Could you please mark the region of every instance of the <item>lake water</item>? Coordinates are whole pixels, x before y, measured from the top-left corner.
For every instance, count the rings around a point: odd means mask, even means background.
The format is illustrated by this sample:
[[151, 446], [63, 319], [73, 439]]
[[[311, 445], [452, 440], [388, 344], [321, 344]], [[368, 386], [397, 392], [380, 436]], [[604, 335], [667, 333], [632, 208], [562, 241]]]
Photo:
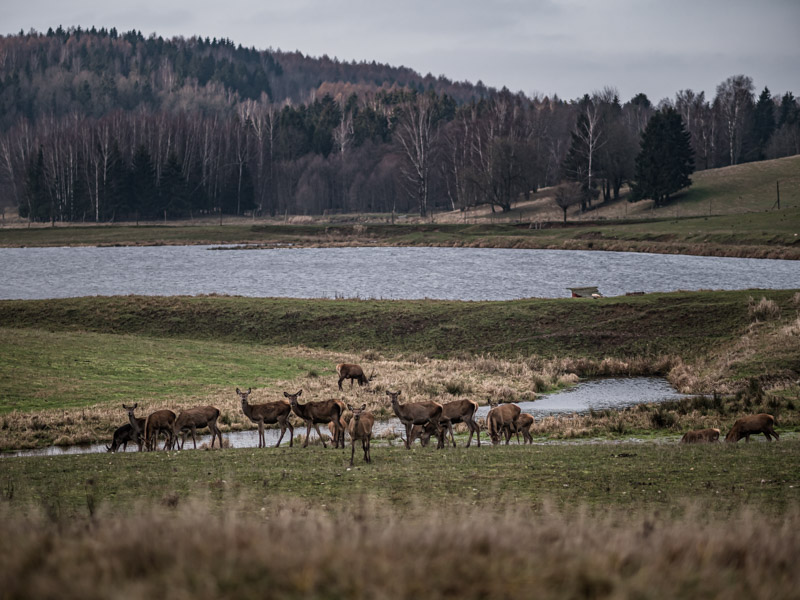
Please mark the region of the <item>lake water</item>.
[[[678, 399], [686, 396], [676, 392], [663, 378], [638, 377], [634, 378], [614, 378], [585, 381], [567, 390], [544, 395], [532, 402], [517, 403], [523, 411], [533, 415], [537, 418], [562, 414], [585, 413], [591, 410], [620, 409], [642, 403], [652, 403]], [[29, 456], [49, 456], [106, 452], [106, 446], [102, 444], [63, 447], [59, 446], [1, 454], [0, 457]], [[258, 446], [258, 429], [223, 434], [234, 448], [252, 448]], [[383, 421], [376, 421], [373, 432], [377, 436], [393, 433], [397, 435], [404, 434], [405, 429], [396, 417]], [[275, 447], [280, 435], [280, 429], [265, 429], [265, 440], [268, 447]], [[295, 427], [295, 444], [302, 444], [305, 434], [305, 427]], [[489, 406], [479, 406], [477, 417], [485, 417]], [[198, 436], [197, 445], [210, 442], [210, 435]], [[282, 442], [282, 447], [288, 447], [289, 435], [288, 430]], [[136, 444], [129, 444], [127, 451], [137, 451]], [[320, 425], [320, 431], [328, 435], [327, 427]], [[312, 427], [312, 439], [317, 437]], [[192, 449], [191, 439], [186, 447]]]
[[162, 246], [154, 247], [0, 248], [0, 299], [37, 299], [103, 295], [187, 295], [220, 294], [262, 297], [396, 299], [503, 300], [533, 297], [569, 297], [567, 287], [596, 286], [608, 297], [639, 291], [647, 292], [710, 289], [786, 289], [800, 286], [800, 261], [709, 257], [596, 251], [388, 247], [221, 250], [205, 246]]

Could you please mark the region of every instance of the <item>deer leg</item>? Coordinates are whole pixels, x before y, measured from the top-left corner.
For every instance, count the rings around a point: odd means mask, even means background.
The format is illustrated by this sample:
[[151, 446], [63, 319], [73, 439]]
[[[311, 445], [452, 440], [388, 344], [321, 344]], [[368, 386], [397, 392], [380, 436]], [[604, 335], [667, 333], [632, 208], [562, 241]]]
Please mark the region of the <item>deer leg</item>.
[[371, 463], [371, 456], [370, 449], [371, 441], [371, 437], [366, 438], [365, 456], [366, 462]]
[[411, 431], [413, 425], [409, 422], [405, 424], [406, 430], [406, 437], [404, 441], [405, 443], [406, 449], [410, 449]]
[[338, 387], [341, 392], [343, 390], [342, 386], [342, 382], [344, 379], [344, 377], [340, 377], [338, 381]]
[[351, 468], [354, 464], [354, 460], [355, 444], [356, 442], [354, 437], [352, 440], [351, 438], [351, 450], [350, 466]]
[[[286, 424], [284, 423], [280, 423], [281, 431], [278, 442], [277, 441], [276, 447], [279, 447], [282, 440], [284, 436], [286, 429]], [[264, 444], [265, 446], [265, 442], [264, 440]]]
[[449, 431], [451, 440], [454, 448], [456, 447], [456, 442], [455, 442], [453, 429], [451, 420], [447, 422], [447, 427]]
[[307, 433], [303, 447], [305, 448], [308, 446], [310, 435], [311, 426], [310, 421], [306, 421], [307, 429]]
[[215, 420], [214, 427], [218, 438], [219, 448], [222, 449], [222, 442], [221, 431], [217, 425]]
[[327, 445], [325, 443], [325, 439], [320, 432], [319, 428], [317, 423], [314, 423], [314, 427], [318, 435], [318, 436], [322, 442], [324, 448], [327, 448]]
[[286, 421], [286, 425], [289, 429], [290, 433], [290, 447], [293, 447], [293, 430], [294, 430], [293, 426], [287, 417]]

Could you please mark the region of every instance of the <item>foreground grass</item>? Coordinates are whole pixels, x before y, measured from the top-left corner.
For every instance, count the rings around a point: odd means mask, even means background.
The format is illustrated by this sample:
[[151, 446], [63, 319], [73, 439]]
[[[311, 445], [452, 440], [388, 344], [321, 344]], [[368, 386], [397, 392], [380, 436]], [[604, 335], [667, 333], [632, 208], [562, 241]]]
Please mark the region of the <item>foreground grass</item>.
[[0, 540], [0, 583], [5, 598], [152, 598], [168, 589], [170, 597], [200, 600], [225, 598], [526, 598], [791, 598], [800, 584], [800, 572], [794, 567], [800, 546], [796, 533], [800, 520], [797, 509], [778, 519], [745, 508], [725, 519], [706, 515], [698, 508], [675, 520], [648, 512], [562, 510], [524, 505], [476, 506], [458, 500], [446, 508], [419, 507], [399, 515], [382, 504], [359, 498], [351, 504], [329, 508], [294, 500], [266, 506], [258, 516], [239, 514], [237, 502], [228, 503], [223, 515], [198, 502], [176, 508], [145, 506], [130, 515], [119, 516], [101, 509], [91, 518], [65, 519], [35, 515], [20, 517], [0, 507], [0, 516], [7, 525]]
[[800, 497], [800, 440], [786, 435], [780, 442], [770, 444], [760, 441], [685, 447], [677, 444], [564, 444], [459, 448], [440, 451], [416, 445], [410, 452], [398, 446], [374, 445], [372, 465], [364, 465], [357, 450], [355, 468], [348, 469], [350, 450], [326, 450], [318, 446], [286, 448], [78, 455], [51, 457], [6, 458], [0, 461], [5, 502], [20, 511], [36, 505], [61, 516], [81, 514], [103, 504], [123, 513], [132, 509], [138, 501], [174, 503], [205, 496], [218, 507], [230, 500], [241, 501], [243, 511], [256, 513], [286, 497], [299, 498], [312, 504], [343, 505], [365, 494], [403, 510], [420, 497], [431, 506], [445, 507], [456, 501], [486, 505], [523, 503], [531, 507], [548, 499], [561, 507], [585, 505], [626, 508], [656, 508], [677, 515], [686, 500], [705, 502], [720, 514], [734, 512], [744, 504], [774, 515], [796, 506]]

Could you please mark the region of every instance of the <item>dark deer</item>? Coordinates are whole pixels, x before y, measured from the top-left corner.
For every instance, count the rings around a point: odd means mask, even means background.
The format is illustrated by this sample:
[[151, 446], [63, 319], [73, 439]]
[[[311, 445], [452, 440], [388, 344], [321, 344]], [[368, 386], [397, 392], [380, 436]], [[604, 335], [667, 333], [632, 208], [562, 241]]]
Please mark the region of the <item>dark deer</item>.
[[[424, 425], [430, 422], [436, 430], [437, 434], [441, 435], [441, 425], [443, 409], [442, 405], [436, 402], [430, 401], [417, 402], [400, 405], [399, 401], [400, 391], [396, 392], [387, 391], [386, 393], [390, 399], [392, 407], [396, 415], [405, 426], [406, 430], [405, 447], [410, 450], [412, 440], [411, 435], [411, 430], [414, 425]], [[440, 447], [443, 447], [442, 441], [443, 437], [440, 437]]]
[[155, 450], [157, 446], [157, 438], [160, 433], [165, 433], [166, 439], [164, 449], [172, 448], [174, 443], [174, 435], [173, 428], [176, 418], [175, 413], [170, 410], [164, 409], [153, 412], [146, 418], [144, 430], [145, 438], [144, 445], [147, 450]]
[[355, 445], [357, 440], [361, 441], [364, 454], [364, 460], [367, 464], [371, 462], [370, 449], [370, 444], [374, 422], [374, 417], [371, 413], [366, 411], [366, 403], [359, 408], [354, 408], [349, 405], [346, 406], [353, 414], [348, 427], [351, 440], [351, 454], [350, 465], [352, 468], [355, 449]]
[[535, 421], [534, 417], [532, 415], [525, 413], [521, 413], [516, 422], [516, 428], [515, 432], [517, 437], [517, 441], [519, 444], [519, 434], [522, 433], [524, 442], [526, 444], [532, 444], [532, 436], [530, 430]]
[[506, 445], [510, 444], [509, 443], [512, 431], [516, 431], [517, 425], [517, 421], [521, 413], [521, 409], [517, 406], [513, 404], [507, 404], [499, 405], [489, 400], [490, 409], [486, 418], [488, 432], [493, 445], [499, 444], [501, 432], [505, 435]]
[[106, 446], [108, 452], [116, 453], [122, 445], [122, 452], [126, 451], [128, 441], [138, 443], [140, 451], [142, 446], [140, 436], [134, 432], [132, 426], [129, 424], [124, 424], [115, 430], [112, 440], [112, 444], [110, 446]]
[[[173, 434], [176, 438], [185, 429], [190, 429], [195, 450], [196, 448], [196, 429], [201, 428], [208, 427], [212, 436], [211, 447], [213, 450], [215, 438], [219, 440], [219, 447], [222, 448], [222, 439], [221, 432], [217, 425], [217, 421], [220, 415], [220, 411], [215, 407], [208, 405], [209, 406], [196, 407], [184, 410], [179, 414], [173, 425]], [[183, 448], [183, 438], [180, 447]]]
[[[339, 434], [341, 447], [344, 447], [344, 439], [345, 433], [348, 429], [349, 421], [352, 415], [344, 416], [344, 412], [346, 407], [344, 403], [338, 400], [342, 414], [339, 420]], [[328, 428], [331, 435], [332, 440], [336, 434], [336, 424], [332, 421], [328, 424]]]
[[130, 441], [135, 441], [138, 445], [138, 451], [142, 451], [143, 447], [145, 423], [146, 419], [144, 418], [136, 418], [134, 412], [138, 406], [138, 402], [131, 406], [129, 406], [123, 403], [122, 407], [127, 411], [132, 432], [136, 437]]
[[341, 402], [337, 400], [326, 400], [314, 402], [310, 402], [300, 405], [297, 398], [303, 393], [300, 389], [296, 394], [289, 394], [284, 391], [284, 396], [289, 399], [293, 412], [304, 421], [307, 427], [307, 433], [303, 448], [308, 446], [311, 426], [313, 425], [324, 447], [326, 448], [325, 439], [319, 431], [318, 424], [322, 423], [326, 424], [332, 422], [334, 423], [335, 431], [333, 438], [334, 447], [338, 449], [340, 440], [343, 442], [343, 436], [340, 432]]
[[707, 428], [709, 429], [696, 430], [692, 430], [685, 433], [681, 438], [680, 443], [688, 444], [691, 443], [710, 443], [719, 441], [719, 438], [721, 433], [719, 429], [713, 428]]
[[735, 443], [744, 437], [748, 443], [750, 440], [750, 435], [761, 433], [765, 435], [767, 441], [771, 441], [771, 436], [774, 436], [777, 441], [780, 435], [774, 430], [775, 418], [771, 415], [762, 413], [743, 417], [737, 420], [725, 438], [726, 442], [731, 442]]
[[247, 392], [243, 392], [236, 388], [236, 392], [241, 400], [243, 414], [253, 422], [258, 424], [259, 440], [259, 448], [266, 447], [264, 431], [264, 425], [279, 423], [281, 430], [281, 434], [275, 447], [279, 447], [287, 428], [290, 430], [290, 447], [293, 447], [293, 432], [294, 428], [289, 419], [291, 412], [291, 405], [286, 399], [280, 399], [276, 401], [257, 405], [252, 405], [247, 402], [251, 391], [250, 387]]
[[350, 379], [350, 387], [352, 388], [354, 381], [358, 381], [360, 387], [366, 385], [374, 378], [374, 371], [368, 378], [365, 374], [361, 366], [354, 364], [342, 363], [336, 365], [336, 371], [339, 376], [338, 385], [339, 389], [342, 390], [342, 382], [346, 379]]

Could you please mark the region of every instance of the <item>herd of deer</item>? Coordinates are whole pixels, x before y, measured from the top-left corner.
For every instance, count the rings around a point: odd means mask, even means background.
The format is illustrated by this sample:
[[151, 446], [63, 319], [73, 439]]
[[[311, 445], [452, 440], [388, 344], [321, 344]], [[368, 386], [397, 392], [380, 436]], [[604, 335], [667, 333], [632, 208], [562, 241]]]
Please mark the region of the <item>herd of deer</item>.
[[[312, 425], [326, 449], [325, 437], [319, 432], [319, 424], [328, 425], [335, 448], [345, 448], [345, 431], [350, 434], [352, 467], [356, 442], [361, 441], [365, 462], [371, 462], [370, 445], [375, 418], [363, 405], [357, 408], [336, 399], [299, 403], [302, 390], [292, 394], [284, 392], [284, 399], [252, 406], [249, 402], [251, 387], [246, 393], [236, 388], [244, 415], [259, 427], [259, 448], [265, 447], [264, 425], [278, 424], [281, 430], [277, 444], [278, 448], [288, 428], [290, 435], [289, 445], [293, 446], [294, 429], [290, 419], [292, 412], [306, 424], [306, 436], [303, 447], [307, 447]], [[128, 414], [129, 422], [115, 430], [108, 452], [115, 452], [121, 447], [125, 451], [128, 442], [136, 443], [139, 450], [156, 450], [159, 435], [165, 435], [164, 449], [183, 449], [186, 431], [190, 432], [196, 449], [196, 429], [208, 427], [212, 434], [211, 448], [217, 438], [222, 448], [222, 435], [216, 424], [221, 412], [211, 405], [183, 410], [177, 415], [171, 410], [158, 410], [143, 418], [137, 418], [134, 412], [139, 404], [123, 405]], [[467, 426], [470, 434], [466, 446], [470, 446], [474, 434], [480, 447], [480, 427], [475, 418], [479, 404], [471, 400], [463, 399], [443, 404], [433, 401], [425, 401], [400, 404], [401, 392], [386, 391], [393, 410], [405, 428], [404, 444], [408, 450], [418, 437], [423, 446], [427, 446], [431, 436], [436, 435], [438, 442], [437, 448], [444, 448], [448, 432], [452, 443], [456, 447], [452, 425], [462, 423]], [[534, 422], [534, 416], [522, 413], [516, 404], [498, 404], [489, 399], [490, 409], [486, 418], [486, 427], [492, 443], [497, 445], [504, 436], [507, 446], [512, 436], [522, 433], [525, 443], [533, 443], [530, 429]], [[774, 418], [766, 413], [738, 419], [725, 439], [734, 442], [757, 433], [764, 433], [768, 441], [780, 438], [774, 429]], [[345, 378], [364, 386], [375, 376], [366, 377], [361, 367], [353, 364], [339, 364], [336, 368], [339, 378], [338, 384], [340, 391]], [[687, 432], [680, 442], [685, 443], [718, 441], [720, 434], [719, 428]], [[353, 413], [348, 421], [345, 417], [345, 409]]]

